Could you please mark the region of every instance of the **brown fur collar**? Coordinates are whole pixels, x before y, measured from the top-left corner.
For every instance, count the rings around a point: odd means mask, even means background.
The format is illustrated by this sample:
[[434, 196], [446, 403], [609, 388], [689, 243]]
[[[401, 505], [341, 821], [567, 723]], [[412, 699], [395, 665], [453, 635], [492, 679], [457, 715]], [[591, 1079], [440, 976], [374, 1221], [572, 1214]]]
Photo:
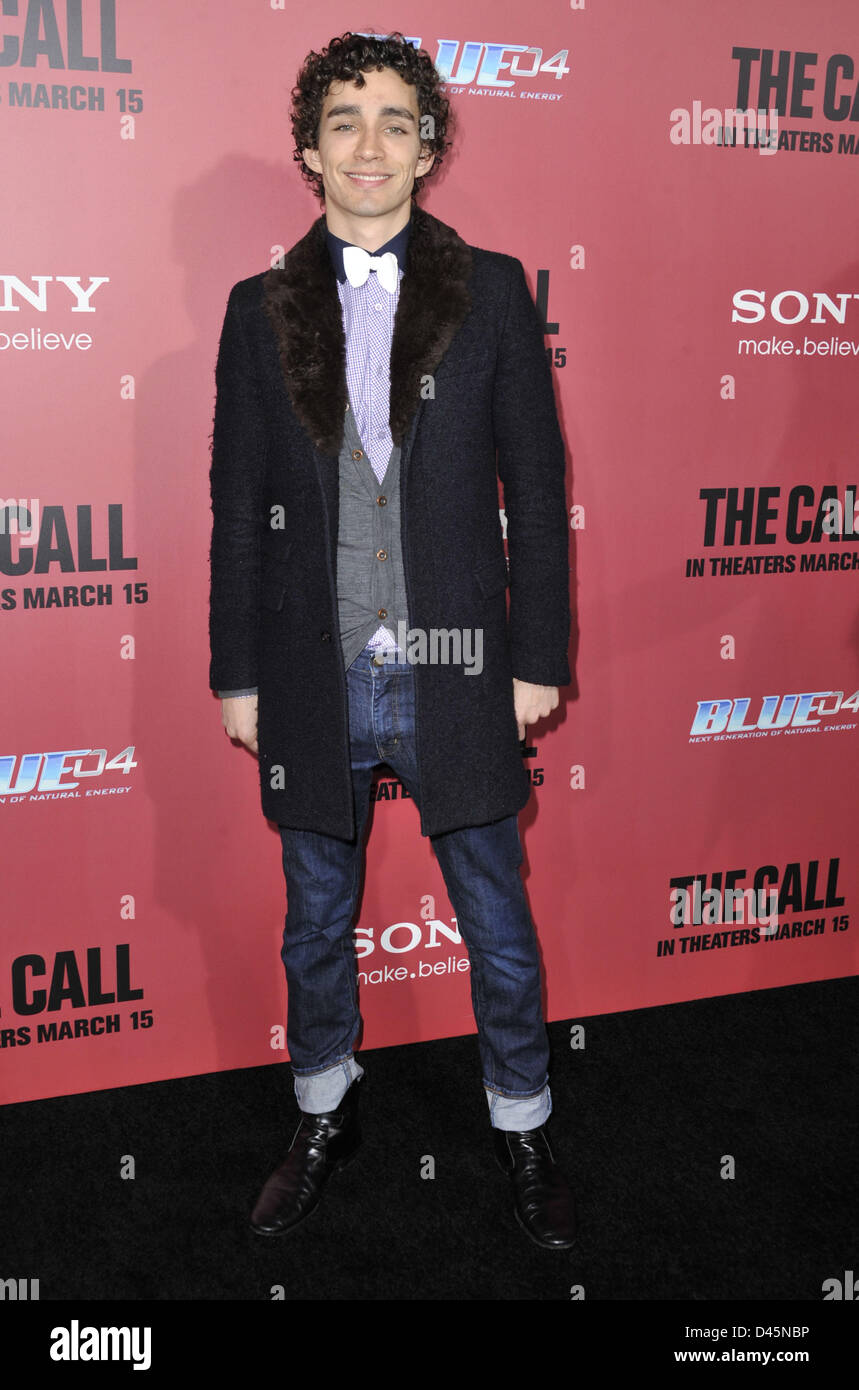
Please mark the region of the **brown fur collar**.
[[[296, 414], [317, 448], [336, 457], [340, 447], [347, 399], [346, 350], [340, 303], [324, 233], [325, 221], [321, 215], [302, 239], [285, 255], [283, 268], [273, 268], [264, 275], [264, 307], [273, 326], [286, 386]], [[452, 228], [415, 206], [395, 319], [390, 365], [390, 427], [394, 443], [401, 446], [410, 420], [420, 401], [421, 377], [434, 372], [472, 305], [467, 286], [471, 265], [471, 250]]]

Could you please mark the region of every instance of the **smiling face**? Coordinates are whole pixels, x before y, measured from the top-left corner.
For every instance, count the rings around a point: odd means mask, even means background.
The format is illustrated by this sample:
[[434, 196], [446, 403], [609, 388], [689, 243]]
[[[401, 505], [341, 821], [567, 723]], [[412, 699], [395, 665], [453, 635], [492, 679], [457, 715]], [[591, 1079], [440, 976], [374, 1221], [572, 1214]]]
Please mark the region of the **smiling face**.
[[372, 252], [382, 246], [404, 227], [411, 213], [411, 194], [415, 178], [424, 175], [433, 164], [434, 154], [421, 155], [420, 122], [416, 90], [390, 68], [362, 73], [365, 85], [359, 88], [355, 82], [333, 82], [325, 98], [320, 119], [318, 149], [304, 148], [303, 157], [309, 168], [321, 174], [324, 186], [326, 223], [332, 234]]

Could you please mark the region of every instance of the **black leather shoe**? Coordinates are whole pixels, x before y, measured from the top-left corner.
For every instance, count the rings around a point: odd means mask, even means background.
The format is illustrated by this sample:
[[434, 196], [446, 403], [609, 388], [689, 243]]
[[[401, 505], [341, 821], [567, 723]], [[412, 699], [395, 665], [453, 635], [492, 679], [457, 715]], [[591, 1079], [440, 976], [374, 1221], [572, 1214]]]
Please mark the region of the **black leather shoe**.
[[565, 1177], [556, 1165], [543, 1126], [522, 1132], [492, 1129], [496, 1159], [503, 1172], [510, 1177], [514, 1193], [516, 1218], [528, 1236], [539, 1246], [550, 1249], [569, 1249], [577, 1239], [574, 1199]]
[[352, 1082], [337, 1111], [303, 1115], [286, 1159], [266, 1182], [251, 1216], [251, 1230], [262, 1235], [276, 1235], [292, 1229], [309, 1216], [319, 1203], [325, 1183], [333, 1172], [349, 1163], [355, 1155], [361, 1139], [357, 1116], [358, 1080]]

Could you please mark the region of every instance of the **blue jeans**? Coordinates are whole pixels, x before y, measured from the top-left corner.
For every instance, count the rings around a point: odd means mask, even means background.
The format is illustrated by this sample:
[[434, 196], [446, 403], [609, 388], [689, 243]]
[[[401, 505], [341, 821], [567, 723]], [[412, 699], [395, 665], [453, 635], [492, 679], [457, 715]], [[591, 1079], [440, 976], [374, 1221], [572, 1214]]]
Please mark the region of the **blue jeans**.
[[[314, 1114], [336, 1109], [351, 1082], [363, 1074], [352, 1053], [360, 1021], [357, 997], [357, 970], [352, 928], [363, 868], [363, 841], [373, 769], [382, 761], [392, 768], [419, 806], [420, 791], [415, 742], [414, 668], [406, 661], [378, 664], [367, 647], [347, 671], [352, 769], [357, 834], [351, 842], [309, 831], [280, 828], [288, 901], [282, 952], [288, 987], [287, 1040], [300, 1110]], [[553, 1108], [547, 1082], [548, 1042], [542, 1011], [539, 955], [519, 869], [522, 856], [517, 817], [430, 837], [471, 963], [471, 991], [485, 1091], [494, 1128], [527, 1131], [544, 1123]]]

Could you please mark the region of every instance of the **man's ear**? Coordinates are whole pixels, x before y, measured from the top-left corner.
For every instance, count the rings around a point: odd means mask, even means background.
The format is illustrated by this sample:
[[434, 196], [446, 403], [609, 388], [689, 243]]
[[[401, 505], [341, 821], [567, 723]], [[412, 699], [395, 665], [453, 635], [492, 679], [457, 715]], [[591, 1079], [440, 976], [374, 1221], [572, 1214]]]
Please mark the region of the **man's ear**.
[[321, 173], [321, 162], [318, 149], [308, 147], [303, 149], [302, 156], [305, 163], [313, 172]]
[[420, 156], [416, 167], [415, 176], [420, 177], [428, 173], [434, 162], [435, 158], [434, 152], [428, 151], [427, 153]]

